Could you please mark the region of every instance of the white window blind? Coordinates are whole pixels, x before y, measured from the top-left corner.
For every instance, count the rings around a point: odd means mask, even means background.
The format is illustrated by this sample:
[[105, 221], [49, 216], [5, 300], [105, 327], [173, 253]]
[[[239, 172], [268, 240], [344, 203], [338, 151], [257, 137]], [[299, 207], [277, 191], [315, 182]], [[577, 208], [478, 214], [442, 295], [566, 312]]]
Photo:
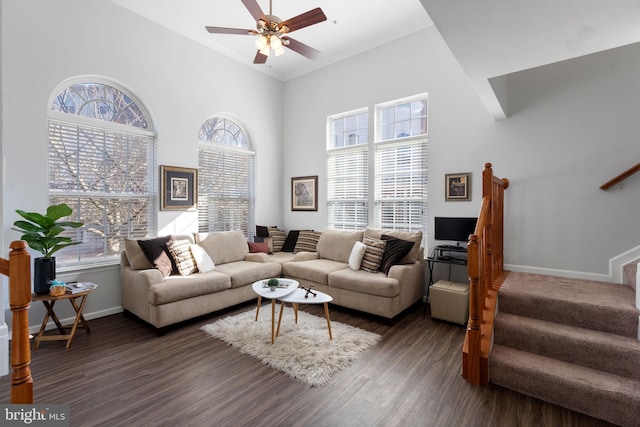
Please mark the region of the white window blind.
[[252, 182], [253, 172], [253, 155], [246, 153], [221, 149], [214, 149], [201, 147], [199, 151], [198, 200], [198, 223], [200, 232], [240, 230], [247, 236], [253, 235], [252, 231], [255, 227], [252, 213], [254, 209], [253, 186]]
[[367, 145], [361, 147], [330, 151], [328, 155], [327, 187], [328, 195], [328, 224], [329, 228], [346, 229], [363, 229], [368, 224], [368, 154]]
[[361, 229], [367, 226], [368, 220], [369, 157], [368, 152], [369, 136], [368, 125], [368, 113], [367, 109], [362, 109], [328, 117], [328, 124], [330, 129], [328, 137], [327, 178], [327, 187], [328, 227], [339, 229]]
[[58, 120], [49, 118], [49, 202], [53, 204], [66, 203], [73, 209], [73, 220], [84, 222], [83, 227], [65, 232], [66, 236], [83, 243], [62, 250], [56, 254], [57, 262], [65, 264], [85, 263], [117, 258], [124, 247], [124, 238], [139, 238], [156, 234], [156, 201], [154, 185], [155, 155], [154, 137], [147, 133], [119, 131]]
[[410, 231], [422, 231], [425, 236], [427, 197], [427, 138], [416, 138], [416, 139], [391, 142], [377, 142], [375, 150], [375, 197], [376, 211], [375, 226], [382, 228]]

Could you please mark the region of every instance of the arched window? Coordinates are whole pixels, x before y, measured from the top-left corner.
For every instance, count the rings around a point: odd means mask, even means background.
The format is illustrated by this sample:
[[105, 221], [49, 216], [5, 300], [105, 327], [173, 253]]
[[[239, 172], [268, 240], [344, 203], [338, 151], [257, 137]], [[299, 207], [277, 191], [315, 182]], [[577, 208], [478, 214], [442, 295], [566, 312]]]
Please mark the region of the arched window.
[[150, 128], [149, 116], [140, 102], [112, 83], [92, 80], [64, 84], [54, 92], [48, 115], [49, 137], [49, 204], [67, 203], [73, 210], [73, 220], [84, 222], [84, 227], [70, 231], [65, 234], [82, 244], [64, 249], [55, 255], [59, 263], [68, 264], [104, 261], [117, 258], [124, 245], [124, 238], [139, 238], [156, 234], [155, 155], [155, 134]]
[[255, 213], [254, 180], [255, 156], [246, 132], [236, 120], [225, 116], [216, 116], [208, 119], [203, 123], [198, 133], [200, 143], [199, 150], [198, 191], [198, 224], [200, 232], [242, 230], [249, 239], [255, 234]]

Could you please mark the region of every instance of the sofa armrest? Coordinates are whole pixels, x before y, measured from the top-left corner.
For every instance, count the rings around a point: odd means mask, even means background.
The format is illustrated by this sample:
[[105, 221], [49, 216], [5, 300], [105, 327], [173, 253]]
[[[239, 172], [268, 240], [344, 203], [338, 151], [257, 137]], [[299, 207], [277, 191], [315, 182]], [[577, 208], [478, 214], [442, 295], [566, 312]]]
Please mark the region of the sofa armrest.
[[394, 265], [389, 269], [388, 277], [398, 280], [400, 288], [401, 307], [405, 308], [423, 296], [425, 292], [425, 285], [424, 264], [421, 259], [412, 264], [402, 264]]
[[317, 252], [306, 252], [302, 251], [304, 252], [299, 252], [294, 255], [293, 262], [302, 261], [312, 260], [321, 258]]
[[258, 252], [260, 253], [248, 253], [245, 257], [245, 261], [247, 261], [265, 263], [271, 262], [270, 258], [269, 257], [266, 253]]

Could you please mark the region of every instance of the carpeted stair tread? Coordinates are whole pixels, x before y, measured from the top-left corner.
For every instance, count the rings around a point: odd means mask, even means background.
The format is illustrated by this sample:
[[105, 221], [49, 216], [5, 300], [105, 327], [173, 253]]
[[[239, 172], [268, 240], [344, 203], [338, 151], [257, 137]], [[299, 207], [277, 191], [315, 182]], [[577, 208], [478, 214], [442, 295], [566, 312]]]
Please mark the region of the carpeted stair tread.
[[636, 338], [638, 333], [638, 318], [640, 311], [635, 306], [635, 292], [628, 286], [609, 283], [556, 277], [526, 273], [510, 272], [499, 290], [499, 310], [501, 311], [544, 320]]
[[640, 380], [640, 342], [636, 339], [608, 333], [597, 331], [501, 312], [495, 317], [494, 338], [495, 344], [511, 347], [516, 349], [615, 374], [624, 377]]
[[623, 426], [640, 426], [640, 381], [585, 367], [496, 344], [493, 347], [489, 364], [491, 382], [498, 385], [601, 419]]

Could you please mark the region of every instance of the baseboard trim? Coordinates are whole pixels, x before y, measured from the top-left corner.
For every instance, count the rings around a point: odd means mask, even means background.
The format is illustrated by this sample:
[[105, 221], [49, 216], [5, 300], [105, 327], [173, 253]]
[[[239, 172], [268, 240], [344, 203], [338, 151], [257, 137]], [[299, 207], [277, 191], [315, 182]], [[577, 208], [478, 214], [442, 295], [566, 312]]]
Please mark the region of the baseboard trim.
[[578, 279], [617, 283], [611, 274], [604, 274], [584, 272], [567, 270], [536, 267], [527, 266], [510, 264], [505, 264], [504, 269], [509, 271], [529, 273], [554, 276]]
[[[86, 320], [90, 320], [124, 312], [122, 306], [118, 306], [102, 310], [91, 312], [84, 312], [83, 315]], [[39, 332], [41, 325], [34, 325], [29, 327], [29, 333], [33, 335], [37, 334]], [[63, 325], [72, 324], [76, 317], [68, 317], [68, 318], [59, 319]], [[50, 321], [45, 328], [46, 331], [56, 328], [55, 322]]]

